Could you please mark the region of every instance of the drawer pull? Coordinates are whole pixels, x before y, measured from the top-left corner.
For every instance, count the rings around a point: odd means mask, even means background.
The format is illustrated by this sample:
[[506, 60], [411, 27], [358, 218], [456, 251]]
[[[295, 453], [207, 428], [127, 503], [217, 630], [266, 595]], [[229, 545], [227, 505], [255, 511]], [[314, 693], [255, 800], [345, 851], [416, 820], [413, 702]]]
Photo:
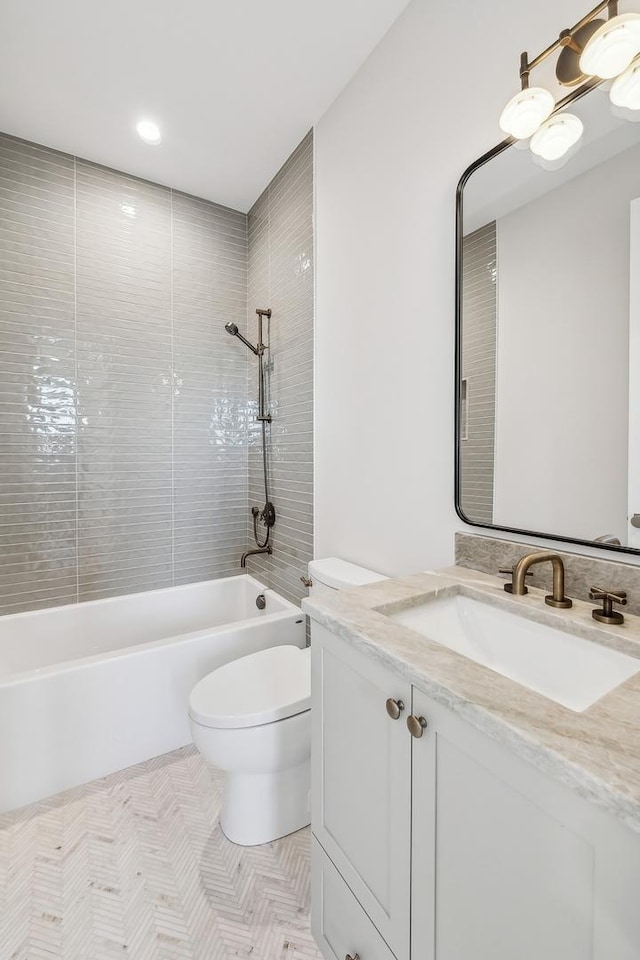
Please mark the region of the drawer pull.
[[410, 715], [407, 719], [407, 726], [410, 733], [414, 738], [422, 738], [424, 730], [427, 726], [427, 720], [422, 716]]
[[386, 700], [386, 709], [387, 713], [391, 719], [396, 720], [398, 719], [405, 706], [403, 701], [398, 699], [390, 698]]
[[359, 954], [356, 953], [355, 955], [346, 954], [345, 956], [345, 960], [360, 960]]

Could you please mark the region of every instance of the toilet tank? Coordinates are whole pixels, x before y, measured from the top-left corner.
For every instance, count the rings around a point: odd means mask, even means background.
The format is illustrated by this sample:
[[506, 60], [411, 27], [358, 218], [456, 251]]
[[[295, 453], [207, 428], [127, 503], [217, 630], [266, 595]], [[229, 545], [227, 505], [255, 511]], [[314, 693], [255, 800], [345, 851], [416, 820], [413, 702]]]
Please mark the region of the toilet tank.
[[309, 589], [310, 595], [336, 590], [351, 588], [387, 579], [385, 576], [366, 568], [359, 566], [338, 558], [328, 558], [310, 561], [308, 567], [309, 574], [312, 584]]

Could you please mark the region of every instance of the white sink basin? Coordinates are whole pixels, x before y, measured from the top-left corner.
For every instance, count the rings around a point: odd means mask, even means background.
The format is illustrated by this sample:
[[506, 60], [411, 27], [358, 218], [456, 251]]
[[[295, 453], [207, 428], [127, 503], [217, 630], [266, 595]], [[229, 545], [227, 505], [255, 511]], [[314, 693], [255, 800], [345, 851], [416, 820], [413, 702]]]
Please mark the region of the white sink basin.
[[437, 599], [391, 614], [390, 619], [419, 633], [576, 712], [583, 711], [640, 670], [640, 660], [549, 626], [520, 617], [500, 608], [460, 595]]

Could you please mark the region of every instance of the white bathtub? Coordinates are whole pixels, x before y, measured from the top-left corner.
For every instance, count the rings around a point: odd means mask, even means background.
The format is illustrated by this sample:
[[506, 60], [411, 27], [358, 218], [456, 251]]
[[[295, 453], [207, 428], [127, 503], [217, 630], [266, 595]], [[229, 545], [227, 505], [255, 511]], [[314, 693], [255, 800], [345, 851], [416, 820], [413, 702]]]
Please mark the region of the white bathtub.
[[[304, 618], [300, 610], [248, 575], [214, 581], [0, 617], [0, 812], [7, 811], [119, 770], [189, 743], [188, 696], [194, 684], [211, 670], [235, 658], [282, 643], [305, 646]], [[267, 608], [258, 611], [255, 598], [263, 592]]]

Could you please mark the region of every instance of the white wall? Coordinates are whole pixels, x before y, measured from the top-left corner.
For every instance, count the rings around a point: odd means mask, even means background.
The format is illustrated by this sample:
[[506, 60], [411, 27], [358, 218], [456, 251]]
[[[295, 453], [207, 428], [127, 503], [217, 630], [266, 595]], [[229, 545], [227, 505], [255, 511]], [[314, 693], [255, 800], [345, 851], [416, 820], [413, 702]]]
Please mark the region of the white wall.
[[640, 194], [640, 149], [637, 145], [500, 219], [497, 225], [498, 326], [497, 347], [497, 399], [494, 522], [590, 539], [610, 533], [627, 542], [627, 486], [629, 331], [629, 212], [631, 200]]
[[315, 135], [316, 211], [316, 556], [336, 554], [395, 576], [452, 562], [455, 530], [464, 527], [454, 513], [453, 458], [454, 238], [455, 187], [467, 164], [499, 141], [497, 119], [505, 100], [517, 90], [520, 50], [540, 51], [562, 29], [584, 14], [584, 0], [543, 0], [515, 3], [511, 0], [414, 0], [316, 127]]

